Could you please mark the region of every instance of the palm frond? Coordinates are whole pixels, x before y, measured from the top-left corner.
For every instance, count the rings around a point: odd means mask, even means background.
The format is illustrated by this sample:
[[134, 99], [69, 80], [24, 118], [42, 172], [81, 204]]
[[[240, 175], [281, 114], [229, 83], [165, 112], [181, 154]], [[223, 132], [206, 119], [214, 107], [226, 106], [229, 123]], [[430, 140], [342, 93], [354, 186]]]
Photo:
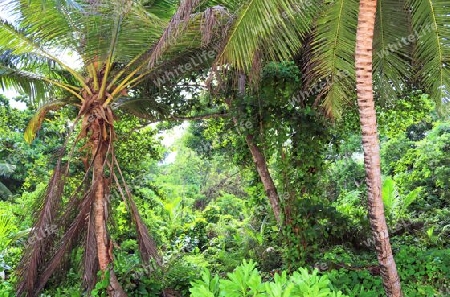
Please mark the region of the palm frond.
[[24, 137], [27, 143], [31, 144], [35, 137], [36, 133], [40, 128], [44, 120], [47, 113], [52, 110], [57, 110], [66, 105], [68, 103], [63, 101], [57, 100], [59, 101], [53, 101], [46, 104], [40, 107], [40, 108], [35, 114], [29, 122], [26, 129], [25, 128]]
[[135, 224], [138, 241], [139, 249], [141, 258], [145, 264], [150, 264], [150, 260], [154, 259], [157, 265], [162, 265], [162, 259], [158, 251], [156, 243], [150, 235], [148, 231], [147, 227], [142, 220], [136, 205], [128, 188], [126, 184], [121, 170], [117, 160], [114, 154], [112, 157], [120, 176], [124, 188], [123, 190], [118, 179], [116, 175], [114, 175], [114, 179], [117, 186], [124, 200], [128, 206], [134, 225]]
[[24, 92], [29, 96], [31, 101], [38, 103], [46, 102], [51, 98], [63, 96], [69, 92], [75, 96], [79, 96], [76, 90], [78, 91], [77, 82], [71, 74], [59, 66], [53, 59], [32, 53], [19, 54], [15, 54], [10, 50], [0, 50], [0, 84], [3, 89], [13, 88], [20, 92]]
[[97, 279], [97, 272], [99, 269], [97, 249], [97, 245], [95, 236], [94, 215], [92, 209], [88, 218], [87, 229], [85, 244], [85, 249], [83, 257], [83, 283], [89, 293], [93, 289], [96, 283]]
[[196, 6], [200, 3], [201, 0], [182, 0], [176, 12], [172, 18], [170, 22], [155, 46], [149, 59], [149, 67], [153, 67], [158, 60], [162, 55], [164, 51], [184, 30], [187, 26], [191, 15]]
[[288, 59], [301, 47], [301, 37], [310, 30], [312, 20], [314, 13], [319, 6], [315, 4], [311, 5], [311, 1], [280, 0], [276, 1], [252, 0], [244, 3], [237, 12], [232, 25], [224, 41], [224, 45], [218, 56], [217, 62], [219, 65], [228, 64], [238, 71], [249, 72], [252, 67], [254, 57], [259, 49], [269, 50], [267, 53], [271, 59]]
[[51, 257], [44, 267], [41, 268], [35, 292], [39, 292], [43, 289], [50, 278], [53, 274], [60, 266], [64, 260], [65, 256], [71, 251], [73, 247], [77, 245], [83, 231], [85, 231], [87, 224], [87, 219], [89, 215], [93, 201], [93, 197], [92, 192], [88, 192], [83, 197], [78, 209], [76, 217], [73, 220], [70, 226], [62, 237], [58, 244], [59, 244]]
[[154, 259], [158, 265], [162, 265], [162, 260], [158, 250], [155, 242], [151, 236], [150, 238], [149, 232], [147, 227], [142, 220], [137, 207], [134, 201], [131, 196], [128, 196], [128, 203], [131, 214], [132, 219], [136, 227], [136, 232], [138, 236], [138, 240], [140, 253], [142, 259], [145, 264], [149, 264], [151, 259]]
[[53, 234], [46, 234], [46, 230], [56, 225], [57, 213], [61, 204], [61, 199], [64, 187], [64, 174], [61, 165], [61, 157], [58, 161], [48, 186], [43, 196], [42, 205], [40, 209], [39, 217], [33, 227], [29, 237], [30, 244], [26, 247], [24, 254], [18, 269], [19, 281], [17, 287], [17, 295], [27, 294], [29, 296], [34, 296], [38, 282], [39, 273], [45, 260], [49, 253], [52, 244]]
[[414, 53], [415, 63], [419, 63], [419, 74], [425, 89], [430, 95], [442, 110], [450, 101], [450, 29], [449, 25], [450, 21], [449, 4], [447, 0], [409, 0], [409, 4], [412, 10], [412, 24], [416, 31], [417, 41]]
[[[168, 21], [152, 12], [153, 6], [147, 9], [137, 2], [129, 1], [114, 0], [106, 2], [96, 6], [94, 14], [83, 15], [78, 17], [78, 20], [83, 26], [79, 33], [83, 39], [79, 52], [86, 64], [95, 60], [105, 60], [113, 51], [115, 54], [114, 62], [125, 64], [146, 52], [150, 49], [151, 45], [155, 43], [161, 35]], [[91, 9], [88, 1], [84, 1], [83, 7], [87, 10]], [[101, 38], [104, 36], [109, 38]]]
[[10, 89], [14, 89], [20, 92], [25, 93], [29, 95], [31, 100], [37, 101], [37, 98], [41, 98], [47, 95], [50, 91], [50, 84], [42, 80], [34, 74], [7, 67], [0, 64], [0, 85], [3, 90]]
[[405, 88], [405, 81], [409, 80], [411, 58], [412, 42], [408, 40], [410, 34], [409, 29], [407, 9], [403, 0], [378, 0], [377, 14], [373, 48], [374, 48], [373, 70], [374, 76], [374, 84], [376, 87], [377, 94], [383, 102], [395, 99], [397, 94]]
[[[83, 77], [59, 58], [56, 54], [52, 53], [52, 50], [43, 43], [41, 43], [38, 37], [34, 36], [36, 32], [41, 32], [41, 27], [32, 27], [37, 25], [35, 23], [31, 23], [24, 29], [19, 29], [5, 20], [0, 19], [0, 50], [4, 51], [7, 50], [11, 50], [13, 54], [19, 55], [22, 54], [33, 54], [42, 56], [53, 60], [70, 73], [77, 79], [80, 84], [84, 86], [84, 81]], [[21, 22], [22, 27], [26, 25]]]
[[[220, 29], [223, 24], [223, 20], [227, 14], [223, 8], [219, 7], [208, 8], [203, 12], [195, 13], [186, 17], [186, 10], [190, 11], [194, 7], [188, 8], [184, 6], [190, 1], [186, 1], [178, 10], [176, 15], [158, 40], [146, 51], [138, 55], [119, 71], [114, 76], [114, 78], [107, 88], [109, 89], [113, 84], [120, 83], [111, 94], [112, 97], [116, 98], [118, 94], [125, 86], [132, 87], [140, 83], [149, 76], [163, 68], [166, 73], [172, 71], [166, 67], [170, 65], [183, 66], [173, 61], [184, 60], [189, 66], [193, 66], [192, 60], [189, 63], [187, 57], [192, 58], [192, 52], [198, 50], [197, 55], [202, 54], [200, 48], [204, 52], [209, 49], [214, 38], [220, 35], [215, 33]], [[200, 65], [204, 66], [205, 60], [204, 54]], [[200, 59], [198, 55], [195, 59]], [[191, 69], [199, 67], [190, 67]]]
[[355, 81], [354, 58], [356, 29], [358, 12], [358, 1], [354, 0], [338, 0], [329, 2], [325, 8], [322, 15], [318, 18], [316, 31], [314, 33], [314, 40], [312, 44], [313, 56], [312, 64], [313, 71], [307, 76], [309, 76], [304, 95], [309, 96], [313, 95], [322, 101], [322, 105], [327, 114], [334, 117], [339, 117], [342, 112], [344, 104], [355, 98]]

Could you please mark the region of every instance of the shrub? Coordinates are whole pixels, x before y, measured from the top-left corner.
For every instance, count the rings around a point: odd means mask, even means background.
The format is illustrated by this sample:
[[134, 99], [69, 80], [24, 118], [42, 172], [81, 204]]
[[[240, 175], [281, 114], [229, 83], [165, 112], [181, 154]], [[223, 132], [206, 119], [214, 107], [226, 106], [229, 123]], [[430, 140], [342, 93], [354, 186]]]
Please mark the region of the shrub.
[[302, 297], [323, 297], [327, 296], [344, 297], [343, 293], [333, 291], [330, 281], [327, 276], [319, 276], [317, 269], [310, 273], [306, 268], [301, 268], [288, 277], [285, 270], [280, 274], [276, 273], [272, 282], [263, 282], [260, 273], [256, 268], [256, 264], [251, 259], [248, 263], [244, 260], [242, 264], [238, 267], [232, 273], [228, 273], [227, 278], [219, 278], [219, 275], [212, 276], [209, 270], [205, 270], [202, 274], [202, 279], [192, 283], [191, 293], [190, 297], [217, 297], [221, 296], [234, 297], [260, 296], [281, 297], [295, 296]]

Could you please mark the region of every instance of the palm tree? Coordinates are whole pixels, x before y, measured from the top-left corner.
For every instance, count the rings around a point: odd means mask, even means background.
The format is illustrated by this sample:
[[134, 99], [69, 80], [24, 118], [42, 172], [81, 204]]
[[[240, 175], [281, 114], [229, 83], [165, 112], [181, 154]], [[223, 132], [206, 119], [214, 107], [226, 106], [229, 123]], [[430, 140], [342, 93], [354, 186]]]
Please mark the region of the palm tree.
[[[292, 57], [301, 46], [304, 57], [302, 95], [317, 96], [316, 102], [329, 117], [339, 118], [346, 106], [353, 102], [357, 94], [363, 139], [369, 196], [368, 211], [375, 240], [386, 293], [391, 296], [399, 296], [400, 287], [390, 246], [380, 193], [381, 179], [379, 172], [379, 147], [372, 89], [381, 102], [393, 100], [401, 93], [412, 88], [424, 89], [436, 102], [443, 113], [449, 105], [450, 89], [450, 73], [449, 69], [450, 53], [450, 30], [448, 26], [450, 19], [450, 10], [447, 1], [395, 0], [375, 0], [293, 1], [270, 1], [270, 5], [265, 5], [267, 1], [245, 1], [236, 14], [236, 21], [226, 38], [227, 43], [219, 57], [219, 62], [225, 63], [250, 76], [256, 76], [264, 59]], [[357, 61], [358, 78], [355, 71], [355, 57]], [[355, 93], [355, 80], [359, 94]], [[294, 101], [302, 100], [299, 95]], [[372, 71], [372, 50], [374, 53]], [[356, 47], [356, 35], [359, 43]]]
[[[56, 270], [61, 268], [68, 252], [78, 245], [84, 245], [84, 263], [83, 281], [88, 290], [93, 288], [98, 270], [108, 283], [107, 291], [110, 296], [126, 296], [113, 271], [113, 245], [108, 235], [107, 221], [111, 185], [115, 185], [126, 202], [136, 227], [140, 256], [145, 263], [160, 261], [155, 245], [139, 215], [137, 208], [123, 179], [114, 151], [114, 107], [145, 117], [151, 116], [170, 117], [174, 114], [159, 102], [159, 94], [166, 92], [179, 78], [187, 76], [208, 64], [213, 57], [210, 53], [215, 47], [213, 38], [221, 28], [220, 24], [226, 12], [220, 7], [209, 8], [203, 11], [195, 10], [200, 1], [184, 1], [178, 6], [175, 1], [160, 0], [147, 2], [126, 0], [102, 1], [81, 0], [77, 1], [62, 1], [58, 0], [34, 1], [11, 0], [2, 2], [0, 9], [8, 11], [13, 21], [0, 20], [0, 82], [3, 87], [13, 87], [27, 93], [40, 107], [25, 131], [25, 139], [31, 143], [47, 112], [68, 105], [76, 106], [79, 114], [74, 120], [74, 127], [78, 127], [79, 133], [68, 152], [69, 160], [76, 144], [81, 143], [87, 172], [67, 204], [62, 204], [61, 200], [69, 170], [69, 162], [62, 162], [70, 138], [56, 156], [58, 160], [42, 202], [42, 208], [32, 230], [42, 230], [46, 227], [56, 225], [59, 231], [30, 244], [27, 248], [18, 271], [19, 279], [16, 295], [36, 296]], [[78, 66], [70, 66], [63, 57], [69, 55], [78, 60]], [[83, 185], [90, 180], [87, 187]]]
[[361, 0], [358, 21], [358, 27], [356, 37], [356, 46], [355, 57], [357, 100], [359, 108], [360, 122], [362, 133], [362, 140], [364, 151], [364, 160], [368, 190], [368, 200], [369, 218], [376, 247], [378, 260], [380, 264], [385, 291], [388, 296], [402, 296], [401, 291], [400, 282], [392, 252], [392, 249], [389, 241], [388, 230], [384, 214], [384, 207], [381, 195], [381, 178], [379, 145], [376, 120], [376, 112], [374, 103], [372, 81], [372, 45], [376, 14], [376, 0]]

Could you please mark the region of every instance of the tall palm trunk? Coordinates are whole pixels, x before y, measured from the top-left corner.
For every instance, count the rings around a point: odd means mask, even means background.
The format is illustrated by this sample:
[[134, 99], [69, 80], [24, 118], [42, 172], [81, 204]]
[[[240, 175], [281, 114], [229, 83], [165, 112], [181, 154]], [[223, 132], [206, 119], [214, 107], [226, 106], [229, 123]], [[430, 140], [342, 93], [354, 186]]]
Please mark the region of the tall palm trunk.
[[401, 296], [401, 290], [400, 283], [395, 264], [389, 239], [388, 230], [384, 214], [384, 207], [381, 195], [380, 151], [377, 130], [376, 115], [373, 95], [372, 72], [372, 49], [373, 37], [376, 13], [376, 0], [360, 0], [360, 9], [358, 19], [358, 24], [356, 38], [356, 50], [355, 54], [356, 74], [357, 100], [359, 108], [360, 122], [364, 152], [364, 160], [368, 190], [368, 207], [370, 223], [374, 239], [384, 287], [387, 296]]
[[92, 150], [92, 154], [94, 157], [93, 165], [94, 183], [94, 193], [93, 210], [96, 242], [97, 246], [97, 252], [99, 267], [103, 275], [109, 274], [109, 286], [107, 289], [109, 296], [120, 297], [127, 296], [121, 287], [114, 273], [113, 266], [113, 259], [112, 246], [109, 237], [106, 225], [107, 220], [108, 206], [109, 199], [107, 195], [109, 191], [109, 183], [104, 174], [104, 167], [106, 162], [108, 150], [112, 144], [112, 140], [110, 136], [106, 135], [112, 128], [103, 118], [97, 118], [95, 114], [90, 114], [89, 118], [91, 122], [92, 134], [91, 138]]

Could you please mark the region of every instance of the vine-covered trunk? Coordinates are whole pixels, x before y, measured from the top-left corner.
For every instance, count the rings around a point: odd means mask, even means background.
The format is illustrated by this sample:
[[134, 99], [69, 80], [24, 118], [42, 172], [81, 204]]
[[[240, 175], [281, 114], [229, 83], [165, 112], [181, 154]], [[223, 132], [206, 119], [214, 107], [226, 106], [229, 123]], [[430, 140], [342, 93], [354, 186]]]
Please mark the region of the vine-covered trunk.
[[[273, 180], [268, 168], [265, 156], [258, 147], [254, 141], [253, 135], [246, 132], [245, 139], [257, 169], [258, 174], [263, 185], [268, 198], [276, 220], [278, 225], [282, 225], [281, 209], [279, 197]], [[241, 73], [238, 78], [238, 96], [245, 96], [246, 75]], [[233, 116], [233, 121], [238, 130], [240, 126], [237, 118]], [[231, 108], [231, 100], [227, 102], [229, 108]]]
[[[110, 150], [112, 145], [111, 133], [113, 123], [108, 123], [105, 119], [98, 117], [94, 114], [90, 114], [88, 119], [91, 123], [92, 134], [91, 138], [93, 161], [94, 193], [93, 210], [96, 242], [99, 267], [103, 277], [109, 276], [109, 285], [107, 289], [109, 296], [119, 297], [123, 296], [127, 296], [121, 287], [114, 273], [113, 266], [113, 248], [110, 241], [108, 231], [106, 226], [109, 202], [109, 181], [105, 176], [104, 170], [107, 159], [107, 155]], [[97, 110], [102, 107], [98, 105]]]
[[376, 113], [374, 104], [372, 78], [372, 48], [376, 11], [376, 0], [361, 0], [358, 21], [358, 25], [356, 39], [356, 51], [355, 55], [357, 90], [360, 122], [364, 152], [364, 160], [368, 190], [368, 207], [370, 223], [373, 235], [382, 278], [385, 291], [388, 296], [398, 297], [402, 295], [399, 279], [389, 240], [388, 230], [384, 213], [384, 207], [381, 195], [380, 147], [377, 132]]
[[266, 194], [268, 197], [276, 220], [279, 225], [283, 224], [282, 223], [281, 210], [279, 197], [273, 180], [270, 174], [265, 157], [258, 147], [255, 143], [252, 134], [247, 134], [245, 138], [248, 147], [252, 155], [252, 157], [257, 169], [257, 171], [263, 184]]

